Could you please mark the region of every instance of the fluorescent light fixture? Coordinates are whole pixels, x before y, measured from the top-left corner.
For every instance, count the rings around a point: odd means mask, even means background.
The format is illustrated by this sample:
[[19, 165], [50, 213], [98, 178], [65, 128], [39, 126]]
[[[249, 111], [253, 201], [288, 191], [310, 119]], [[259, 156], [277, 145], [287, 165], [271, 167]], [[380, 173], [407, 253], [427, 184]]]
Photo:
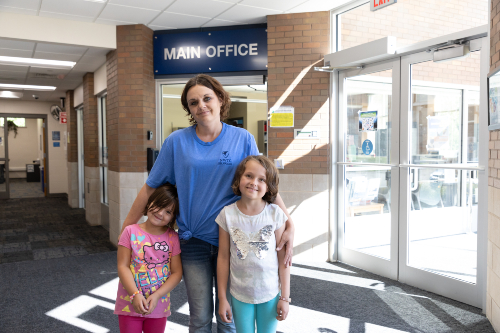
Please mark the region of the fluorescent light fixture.
[[50, 60], [44, 59], [26, 58], [14, 57], [0, 56], [0, 65], [28, 66], [43, 68], [60, 69], [69, 69], [73, 68], [76, 62], [66, 61]]
[[21, 98], [23, 97], [23, 93], [19, 92], [5, 91], [0, 91], [0, 98]]
[[108, 0], [83, 0], [89, 2], [106, 3]]
[[57, 88], [53, 86], [48, 86], [28, 85], [8, 84], [6, 84], [0, 83], [0, 89], [6, 89], [25, 90], [45, 91], [53, 91]]

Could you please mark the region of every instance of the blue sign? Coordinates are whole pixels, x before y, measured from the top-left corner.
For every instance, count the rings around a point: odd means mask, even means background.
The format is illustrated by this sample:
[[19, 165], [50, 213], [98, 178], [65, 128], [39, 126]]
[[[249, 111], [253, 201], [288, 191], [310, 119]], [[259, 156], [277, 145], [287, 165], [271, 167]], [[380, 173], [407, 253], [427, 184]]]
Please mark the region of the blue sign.
[[60, 142], [53, 142], [53, 147], [60, 147]]
[[364, 141], [362, 145], [362, 150], [365, 155], [370, 155], [373, 150], [373, 143], [369, 140], [368, 139]]
[[266, 25], [258, 28], [248, 28], [221, 30], [213, 30], [178, 33], [158, 33], [154, 35], [153, 45], [154, 57], [154, 75], [187, 74], [248, 71], [267, 71], [267, 38]]

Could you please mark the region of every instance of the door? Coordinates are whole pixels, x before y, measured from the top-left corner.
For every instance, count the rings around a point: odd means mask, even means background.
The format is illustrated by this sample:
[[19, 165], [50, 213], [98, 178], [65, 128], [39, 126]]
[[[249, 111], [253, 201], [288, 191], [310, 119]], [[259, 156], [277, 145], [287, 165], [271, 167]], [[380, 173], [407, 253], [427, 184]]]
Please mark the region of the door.
[[399, 146], [398, 141], [400, 60], [396, 60], [365, 66], [364, 68], [345, 71], [339, 74], [340, 103], [339, 124], [339, 158], [338, 167], [339, 201], [338, 210], [339, 260], [386, 277], [398, 279], [398, 232]]
[[[485, 38], [470, 42], [471, 53], [468, 58], [440, 63], [433, 62], [433, 53], [425, 52], [403, 57], [401, 61], [401, 77], [400, 195], [400, 281], [473, 305], [481, 307], [481, 289], [484, 284], [480, 274], [484, 273], [486, 253], [478, 241], [486, 231], [478, 221], [487, 221], [487, 216], [479, 215], [481, 211], [487, 212], [487, 202], [479, 197], [479, 190], [488, 182], [483, 167], [487, 165], [487, 155], [481, 153], [484, 149], [484, 137], [480, 137], [480, 126], [487, 126], [487, 112], [485, 100], [481, 98], [480, 82], [486, 82], [486, 78], [481, 76], [481, 61], [488, 63], [486, 50], [481, 56], [481, 48], [487, 50], [487, 43]], [[481, 136], [489, 133], [485, 127]]]
[[0, 127], [0, 199], [9, 199], [9, 169], [8, 146], [8, 134], [7, 117], [0, 116], [0, 123], [3, 127]]

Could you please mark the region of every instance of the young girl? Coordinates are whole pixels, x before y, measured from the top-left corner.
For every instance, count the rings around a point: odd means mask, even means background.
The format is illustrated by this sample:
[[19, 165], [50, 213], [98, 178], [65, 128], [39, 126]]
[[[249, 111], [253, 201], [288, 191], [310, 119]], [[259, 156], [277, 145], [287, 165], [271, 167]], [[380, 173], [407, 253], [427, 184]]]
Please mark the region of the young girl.
[[178, 200], [176, 188], [170, 184], [166, 184], [157, 188], [149, 198], [143, 214], [147, 216], [147, 221], [142, 224], [133, 224], [126, 227], [120, 238], [118, 245], [118, 274], [120, 279], [114, 313], [119, 315], [119, 325], [121, 333], [142, 333], [163, 332], [170, 312], [170, 291], [181, 281], [182, 273], [179, 238], [173, 228], [178, 210]]
[[[286, 215], [277, 205], [273, 204], [278, 192], [278, 171], [272, 162], [264, 156], [249, 156], [240, 163], [234, 176], [232, 188], [235, 194], [242, 197], [239, 201], [223, 208], [216, 220], [219, 225], [219, 244], [217, 270], [219, 309], [219, 315], [226, 322], [231, 322], [233, 314], [237, 333], [254, 333], [256, 324], [258, 333], [276, 332], [277, 322], [286, 319], [289, 310], [290, 294], [290, 268], [284, 266], [285, 250], [275, 252], [276, 244], [285, 229]], [[229, 271], [230, 273], [230, 289], [232, 305], [232, 311], [226, 295]]]

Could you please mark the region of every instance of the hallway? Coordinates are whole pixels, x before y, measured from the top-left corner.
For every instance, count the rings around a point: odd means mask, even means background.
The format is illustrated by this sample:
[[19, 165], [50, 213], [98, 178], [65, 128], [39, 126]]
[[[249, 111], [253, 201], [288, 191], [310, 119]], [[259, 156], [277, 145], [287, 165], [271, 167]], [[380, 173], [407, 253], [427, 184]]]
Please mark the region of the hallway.
[[[18, 199], [0, 202], [0, 280], [4, 306], [0, 316], [1, 332], [118, 332], [118, 319], [112, 312], [117, 285], [116, 252], [108, 240], [107, 231], [100, 227], [92, 227], [86, 224], [83, 210], [69, 208], [64, 198]], [[339, 263], [302, 263], [294, 263], [292, 268], [291, 293], [293, 299], [289, 318], [278, 325], [278, 331], [284, 333], [301, 332], [344, 333], [413, 332], [469, 332], [494, 333], [492, 326], [479, 309]], [[172, 315], [169, 319], [166, 332], [188, 332], [188, 304], [184, 285], [183, 281], [171, 294], [172, 302]]]

